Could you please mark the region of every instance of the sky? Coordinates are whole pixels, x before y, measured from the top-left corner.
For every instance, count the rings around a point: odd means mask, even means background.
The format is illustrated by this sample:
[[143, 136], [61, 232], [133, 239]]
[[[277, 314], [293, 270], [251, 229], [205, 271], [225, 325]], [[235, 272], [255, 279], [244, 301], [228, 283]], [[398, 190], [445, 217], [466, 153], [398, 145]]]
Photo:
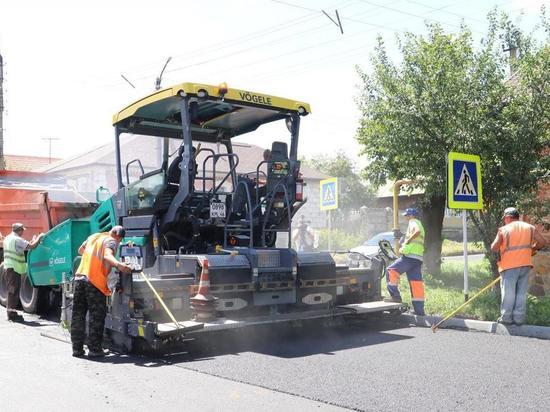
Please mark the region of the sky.
[[[532, 0], [192, 0], [159, 0], [155, 1], [129, 0], [83, 2], [59, 0], [1, 0], [0, 5], [0, 52], [4, 60], [4, 153], [48, 156], [51, 137], [51, 157], [66, 158], [113, 141], [112, 115], [130, 103], [154, 91], [155, 80], [167, 59], [171, 57], [161, 81], [165, 87], [184, 82], [193, 82], [217, 85], [224, 81], [231, 87], [304, 101], [311, 104], [312, 113], [301, 121], [300, 156], [330, 155], [340, 150], [361, 162], [355, 136], [360, 116], [356, 102], [359, 80], [355, 70], [356, 65], [367, 71], [377, 35], [384, 36], [391, 57], [398, 58], [395, 38], [406, 32], [425, 33], [425, 22], [439, 22], [448, 32], [457, 31], [462, 20], [471, 28], [477, 42], [487, 30], [486, 15], [495, 5], [515, 18], [522, 15], [521, 26], [530, 30], [539, 20], [540, 6], [550, 1]], [[284, 130], [269, 125], [261, 128], [252, 136], [244, 135], [240, 140], [267, 148]], [[344, 33], [321, 10], [335, 19], [335, 9], [339, 13]], [[121, 77], [126, 77], [134, 88]]]

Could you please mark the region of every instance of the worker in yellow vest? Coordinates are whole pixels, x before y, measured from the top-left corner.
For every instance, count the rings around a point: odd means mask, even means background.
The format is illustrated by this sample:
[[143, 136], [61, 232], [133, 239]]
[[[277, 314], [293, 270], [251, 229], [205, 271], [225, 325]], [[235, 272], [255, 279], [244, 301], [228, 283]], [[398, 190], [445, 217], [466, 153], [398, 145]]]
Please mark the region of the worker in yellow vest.
[[491, 251], [500, 253], [500, 259], [497, 263], [499, 272], [501, 276], [501, 315], [498, 320], [499, 323], [509, 325], [513, 323], [521, 326], [525, 321], [529, 271], [533, 267], [532, 260], [533, 250], [544, 247], [545, 239], [532, 225], [519, 220], [520, 216], [519, 211], [512, 206], [504, 210], [503, 218], [505, 225], [499, 228], [498, 232], [491, 246]]
[[25, 255], [25, 251], [36, 248], [44, 235], [43, 233], [29, 241], [25, 240], [22, 236], [26, 228], [22, 223], [14, 223], [12, 226], [12, 231], [9, 235], [5, 237], [3, 244], [4, 252], [4, 265], [7, 288], [7, 317], [9, 321], [20, 322], [24, 320], [22, 316], [17, 313], [17, 306], [19, 302], [19, 292], [21, 281], [21, 275], [27, 272], [27, 265]]
[[421, 271], [423, 262], [425, 230], [421, 222], [418, 218], [418, 210], [412, 207], [407, 209], [403, 214], [408, 219], [408, 228], [400, 251], [402, 256], [390, 265], [386, 271], [386, 279], [387, 289], [390, 296], [383, 300], [390, 302], [402, 303], [402, 299], [398, 287], [401, 274], [406, 272], [411, 292], [412, 305], [415, 314], [421, 316], [425, 315], [424, 306], [424, 284]]
[[73, 356], [80, 357], [85, 353], [83, 348], [85, 337], [86, 326], [85, 322], [87, 312], [89, 317], [88, 332], [88, 357], [98, 357], [106, 355], [102, 347], [106, 310], [106, 297], [112, 294], [108, 287], [108, 276], [113, 268], [123, 273], [131, 273], [131, 267], [125, 263], [118, 261], [115, 257], [119, 244], [126, 234], [123, 226], [114, 226], [109, 232], [97, 233], [90, 236], [80, 247], [78, 251], [82, 258], [74, 277], [75, 285], [71, 325], [71, 338], [73, 350]]

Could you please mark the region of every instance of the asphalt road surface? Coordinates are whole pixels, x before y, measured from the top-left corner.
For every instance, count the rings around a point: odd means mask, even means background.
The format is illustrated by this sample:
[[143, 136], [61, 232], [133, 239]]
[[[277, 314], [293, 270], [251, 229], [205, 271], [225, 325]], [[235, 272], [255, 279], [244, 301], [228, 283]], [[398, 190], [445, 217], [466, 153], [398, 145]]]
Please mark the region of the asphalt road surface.
[[374, 411], [479, 410], [550, 410], [550, 341], [526, 338], [447, 330], [433, 334], [430, 329], [377, 322], [364, 322], [329, 328], [314, 324], [302, 329], [266, 328], [218, 334], [208, 342], [200, 339], [188, 348], [193, 352], [161, 356], [111, 355], [100, 361], [71, 358], [69, 344], [40, 336], [41, 332], [62, 337], [59, 327], [53, 322], [27, 316], [30, 321], [25, 325], [7, 323], [3, 308], [0, 312], [1, 363], [0, 388], [0, 410], [50, 410], [68, 407], [84, 410], [112, 409], [121, 410], [167, 410], [311, 410], [339, 410], [343, 408]]

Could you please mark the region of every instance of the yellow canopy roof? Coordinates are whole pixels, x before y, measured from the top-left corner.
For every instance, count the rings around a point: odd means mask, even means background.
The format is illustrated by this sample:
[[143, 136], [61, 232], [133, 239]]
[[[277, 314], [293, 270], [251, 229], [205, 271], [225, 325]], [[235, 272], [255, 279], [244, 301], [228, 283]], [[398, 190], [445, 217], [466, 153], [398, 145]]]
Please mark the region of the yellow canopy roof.
[[113, 116], [113, 124], [125, 131], [132, 133], [172, 136], [181, 134], [181, 123], [179, 103], [182, 96], [188, 96], [191, 102], [197, 102], [196, 109], [191, 111], [192, 132], [196, 135], [201, 135], [205, 137], [218, 135], [220, 130], [228, 131], [231, 137], [246, 133], [256, 129], [260, 125], [284, 118], [290, 114], [295, 113], [302, 115], [310, 114], [310, 106], [306, 103], [269, 95], [218, 86], [190, 83], [184, 83], [155, 92], [131, 104]]

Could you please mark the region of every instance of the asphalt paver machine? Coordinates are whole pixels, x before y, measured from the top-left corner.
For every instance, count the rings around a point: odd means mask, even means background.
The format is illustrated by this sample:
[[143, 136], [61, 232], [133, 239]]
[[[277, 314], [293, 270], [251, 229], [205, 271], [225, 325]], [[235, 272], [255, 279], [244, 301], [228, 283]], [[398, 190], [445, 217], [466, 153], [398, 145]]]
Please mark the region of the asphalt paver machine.
[[[89, 218], [66, 221], [49, 231], [40, 246], [29, 253], [29, 274], [35, 284], [62, 284], [66, 323], [70, 327], [71, 280], [79, 262], [78, 247], [90, 233], [105, 232], [118, 223], [126, 228], [126, 235], [118, 251], [120, 258], [131, 264], [134, 270], [132, 275], [111, 274], [114, 293], [107, 300], [106, 332], [114, 345], [129, 351], [142, 346], [157, 348], [179, 343], [205, 332], [251, 325], [334, 317], [397, 309], [399, 304], [381, 302], [379, 269], [353, 269], [337, 265], [329, 252], [296, 252], [291, 246], [292, 217], [305, 202], [298, 152], [300, 120], [311, 112], [307, 103], [227, 87], [185, 83], [152, 93], [114, 115], [117, 192], [101, 203]], [[242, 160], [235, 149], [235, 139], [273, 122], [280, 122], [288, 138], [272, 142], [270, 156]]]

